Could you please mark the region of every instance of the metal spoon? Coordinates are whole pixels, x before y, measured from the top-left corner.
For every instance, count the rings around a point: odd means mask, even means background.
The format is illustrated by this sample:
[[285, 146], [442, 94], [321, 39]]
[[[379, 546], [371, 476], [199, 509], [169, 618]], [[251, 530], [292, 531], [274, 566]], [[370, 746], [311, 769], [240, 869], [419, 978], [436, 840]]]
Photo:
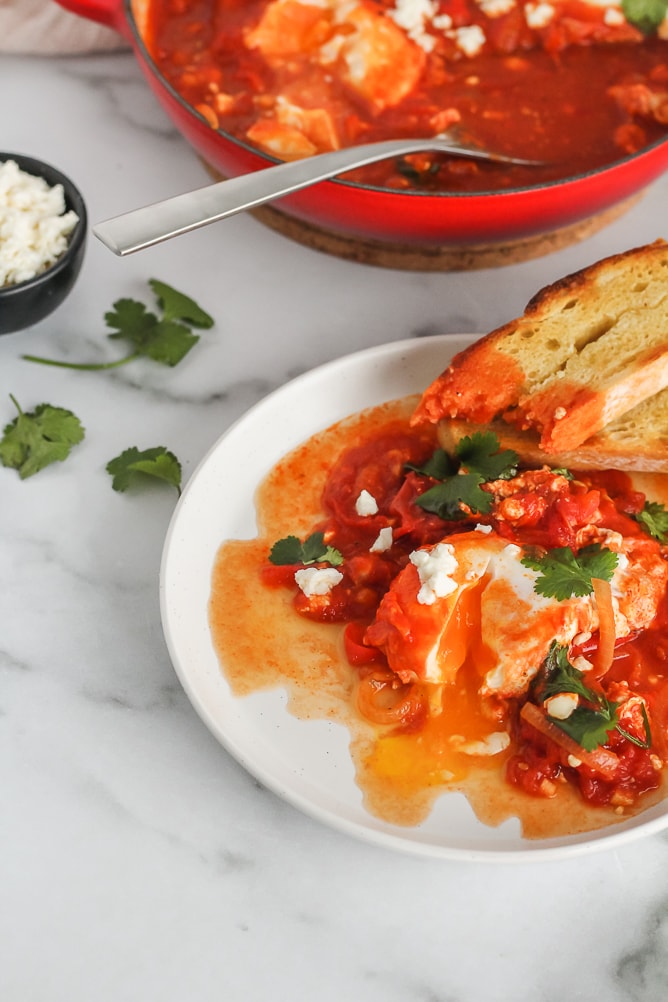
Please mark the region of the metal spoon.
[[511, 157], [460, 144], [450, 136], [442, 135], [426, 138], [390, 140], [347, 148], [277, 165], [226, 180], [137, 209], [99, 223], [93, 227], [93, 233], [110, 249], [119, 256], [123, 256], [281, 197], [349, 170], [386, 159], [424, 151], [437, 151], [464, 157], [514, 164], [537, 166], [540, 162]]

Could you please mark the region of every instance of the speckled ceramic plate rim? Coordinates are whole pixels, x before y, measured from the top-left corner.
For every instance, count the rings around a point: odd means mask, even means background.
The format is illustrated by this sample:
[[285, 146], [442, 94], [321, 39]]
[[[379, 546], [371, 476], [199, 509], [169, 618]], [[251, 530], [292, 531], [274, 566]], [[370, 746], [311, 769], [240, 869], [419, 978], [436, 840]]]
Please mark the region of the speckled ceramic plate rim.
[[388, 824], [365, 811], [348, 748], [348, 730], [329, 721], [300, 721], [286, 710], [286, 695], [281, 689], [242, 698], [232, 695], [213, 648], [208, 619], [211, 574], [216, 553], [222, 540], [256, 536], [254, 497], [256, 487], [281, 456], [314, 433], [359, 410], [422, 390], [448, 363], [451, 356], [475, 339], [468, 335], [445, 335], [391, 343], [357, 352], [305, 373], [264, 398], [224, 433], [196, 467], [175, 509], [165, 540], [160, 575], [160, 607], [165, 638], [174, 668], [195, 710], [224, 748], [258, 781], [303, 812], [336, 829], [376, 845], [431, 858], [497, 862], [522, 862], [560, 858], [609, 848], [658, 831], [668, 826], [668, 802], [659, 803], [635, 818], [589, 833], [544, 840], [523, 839], [516, 819], [493, 829], [480, 823], [461, 794], [446, 793], [438, 799], [428, 819], [413, 828]]

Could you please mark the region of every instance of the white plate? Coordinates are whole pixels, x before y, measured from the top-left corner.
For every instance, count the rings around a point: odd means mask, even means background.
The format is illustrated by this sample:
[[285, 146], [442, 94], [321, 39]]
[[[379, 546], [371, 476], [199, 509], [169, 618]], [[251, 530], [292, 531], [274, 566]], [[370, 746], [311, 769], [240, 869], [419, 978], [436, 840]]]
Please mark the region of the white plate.
[[208, 621], [208, 606], [213, 560], [223, 539], [256, 537], [254, 493], [259, 482], [286, 452], [348, 414], [424, 389], [445, 366], [452, 354], [469, 344], [472, 337], [446, 336], [399, 342], [361, 352], [330, 363], [301, 376], [261, 401], [220, 438], [195, 470], [177, 506], [165, 542], [161, 572], [161, 609], [165, 636], [177, 674], [198, 714], [229, 753], [262, 783], [302, 811], [335, 828], [377, 844], [426, 856], [474, 860], [513, 861], [556, 857], [608, 847], [663, 828], [668, 824], [668, 804], [657, 804], [638, 817], [594, 833], [538, 841], [522, 839], [516, 820], [494, 829], [479, 823], [462, 794], [448, 793], [438, 800], [428, 820], [410, 829], [386, 823], [365, 811], [348, 749], [348, 730], [332, 722], [298, 720], [287, 712], [285, 693], [275, 690], [241, 698], [232, 695], [213, 648]]

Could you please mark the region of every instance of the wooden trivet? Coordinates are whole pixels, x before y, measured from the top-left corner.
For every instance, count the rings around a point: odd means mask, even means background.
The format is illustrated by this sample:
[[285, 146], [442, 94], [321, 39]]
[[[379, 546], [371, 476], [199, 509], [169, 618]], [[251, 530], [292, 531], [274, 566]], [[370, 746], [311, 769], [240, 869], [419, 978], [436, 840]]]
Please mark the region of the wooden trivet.
[[[468, 271], [512, 265], [552, 253], [590, 237], [628, 211], [642, 196], [642, 192], [589, 218], [547, 233], [538, 234], [508, 242], [466, 246], [405, 244], [387, 242], [340, 233], [293, 217], [269, 204], [249, 212], [263, 224], [292, 240], [315, 250], [355, 262], [396, 270], [431, 272]], [[222, 180], [223, 176], [206, 163], [207, 169], [216, 180]]]

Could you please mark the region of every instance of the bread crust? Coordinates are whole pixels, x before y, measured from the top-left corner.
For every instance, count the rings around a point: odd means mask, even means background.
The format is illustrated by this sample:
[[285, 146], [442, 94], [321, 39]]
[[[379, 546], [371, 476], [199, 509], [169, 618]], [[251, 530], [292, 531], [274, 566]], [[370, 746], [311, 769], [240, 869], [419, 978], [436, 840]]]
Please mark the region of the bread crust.
[[653, 243], [611, 256], [556, 281], [533, 295], [523, 315], [498, 328], [455, 356], [449, 366], [426, 390], [413, 418], [416, 423], [456, 418], [481, 424], [500, 419], [538, 436], [541, 449], [549, 455], [572, 451], [642, 401], [668, 387], [668, 243], [660, 238]]

